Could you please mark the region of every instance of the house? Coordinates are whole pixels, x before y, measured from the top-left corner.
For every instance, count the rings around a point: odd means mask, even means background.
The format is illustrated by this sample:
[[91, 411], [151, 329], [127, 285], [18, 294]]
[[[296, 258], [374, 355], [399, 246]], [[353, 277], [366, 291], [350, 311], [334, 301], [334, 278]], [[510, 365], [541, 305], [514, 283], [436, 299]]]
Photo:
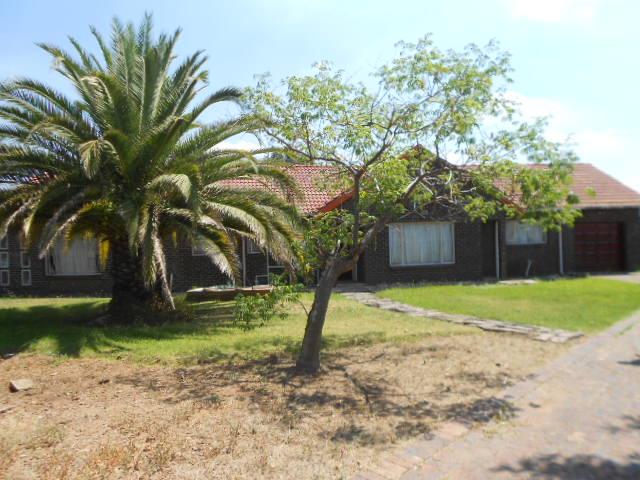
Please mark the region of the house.
[[[413, 211], [386, 228], [366, 251], [355, 269], [344, 277], [370, 284], [427, 281], [463, 281], [585, 272], [629, 271], [640, 268], [640, 195], [590, 164], [576, 164], [574, 172], [573, 191], [581, 198], [578, 207], [583, 212], [573, 228], [564, 227], [561, 232], [546, 232], [540, 227], [503, 219], [494, 219], [486, 223], [472, 222], [465, 218], [432, 218]], [[39, 259], [35, 251], [24, 248], [16, 231], [0, 240], [0, 291], [31, 295], [108, 293], [111, 287], [109, 269], [100, 269], [97, 242], [91, 239], [76, 239], [68, 250], [57, 244], [44, 259]], [[201, 251], [185, 242], [166, 245], [167, 264], [173, 291], [183, 291], [193, 287], [229, 283], [229, 279], [219, 271]], [[303, 213], [309, 215], [337, 208], [349, 201], [349, 192], [332, 196], [322, 185], [331, 171], [329, 167], [309, 166], [289, 166], [288, 170], [300, 187], [303, 194], [296, 207]], [[241, 243], [242, 284], [247, 285], [266, 283], [271, 274], [283, 272], [283, 267], [262, 251], [250, 240]], [[265, 188], [253, 180], [234, 180], [240, 186]]]

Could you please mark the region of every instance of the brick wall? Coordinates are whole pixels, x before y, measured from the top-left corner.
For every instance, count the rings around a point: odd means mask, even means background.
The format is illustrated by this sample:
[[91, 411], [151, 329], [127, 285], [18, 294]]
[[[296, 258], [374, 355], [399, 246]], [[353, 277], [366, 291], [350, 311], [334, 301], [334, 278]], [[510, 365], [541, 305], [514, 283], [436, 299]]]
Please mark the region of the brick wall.
[[[501, 222], [502, 233], [501, 237], [503, 261], [502, 265], [504, 278], [523, 277], [528, 259], [532, 260], [531, 276], [556, 274], [560, 273], [559, 246], [559, 234], [555, 232], [548, 232], [546, 244], [542, 245], [522, 246], [506, 245], [504, 234], [504, 222]], [[623, 224], [624, 248], [624, 266], [627, 271], [637, 270], [640, 266], [640, 212], [638, 208], [590, 208], [582, 211], [582, 215], [576, 222], [606, 222], [619, 223]], [[574, 229], [570, 227], [563, 227], [562, 234], [564, 273], [571, 273], [576, 271], [575, 258]]]
[[[558, 233], [554, 232], [547, 232], [547, 236], [546, 243], [538, 245], [508, 245], [503, 237], [505, 244], [504, 253], [506, 260], [502, 274], [504, 278], [514, 278], [524, 277], [528, 262], [531, 261], [531, 266], [529, 272], [529, 276], [539, 276], [555, 274], [559, 273], [559, 244]], [[504, 221], [502, 225], [504, 231]]]
[[171, 283], [173, 292], [182, 292], [195, 287], [203, 287], [207, 286], [228, 284], [232, 281], [216, 267], [210, 258], [204, 255], [193, 251], [190, 244], [184, 239], [179, 239], [175, 246], [172, 241], [166, 241], [164, 245], [167, 264], [167, 270]]
[[[366, 251], [358, 263], [358, 280], [370, 284], [429, 281], [467, 281], [480, 280], [489, 272], [494, 261], [492, 245], [484, 245], [494, 241], [488, 225], [457, 219], [454, 225], [455, 263], [451, 265], [392, 267], [389, 261], [389, 243], [388, 228], [383, 231]], [[109, 294], [112, 282], [108, 266], [105, 272], [96, 275], [77, 277], [46, 276], [44, 260], [38, 259], [36, 250], [29, 251], [32, 286], [22, 286], [19, 241], [15, 231], [9, 234], [9, 261], [10, 283], [9, 287], [0, 287], [0, 294], [14, 293], [20, 295], [78, 295]], [[529, 246], [506, 245], [504, 220], [500, 222], [501, 278], [523, 277], [528, 260], [532, 260], [530, 275], [546, 275], [559, 273], [558, 233], [548, 232], [546, 244]], [[168, 269], [174, 291], [179, 292], [195, 287], [230, 283], [229, 279], [218, 270], [208, 257], [194, 254], [186, 240], [180, 240], [176, 246], [171, 242], [165, 242]], [[614, 222], [623, 223], [625, 267], [628, 271], [640, 269], [640, 214], [638, 208], [609, 208], [605, 209], [587, 209], [578, 221], [585, 222]], [[253, 285], [257, 275], [266, 275], [268, 262], [262, 253], [251, 254], [246, 252], [246, 275], [247, 285]], [[565, 227], [563, 231], [563, 244], [565, 272], [569, 273], [575, 270], [573, 229]], [[407, 222], [425, 220], [414, 218], [406, 218]]]
[[[402, 283], [426, 281], [455, 281], [478, 280], [486, 276], [491, 263], [495, 262], [494, 247], [484, 244], [495, 240], [489, 233], [490, 225], [458, 220], [455, 224], [455, 263], [451, 265], [441, 265], [414, 267], [391, 267], [389, 260], [388, 228], [377, 237], [374, 243], [365, 253], [359, 264], [359, 280], [369, 284], [390, 283]], [[505, 233], [505, 220], [500, 220], [500, 254], [501, 278], [516, 278], [524, 276], [529, 261], [531, 261], [529, 276], [539, 276], [560, 274], [559, 243], [559, 232], [548, 232], [546, 243], [538, 245], [507, 245]], [[638, 208], [585, 209], [579, 222], [614, 222], [623, 224], [625, 269], [630, 271], [640, 269], [640, 212]], [[575, 272], [574, 243], [573, 228], [564, 227], [562, 233], [563, 237], [564, 273]], [[424, 221], [416, 218], [404, 221]]]
[[[10, 283], [8, 287], [0, 287], [1, 294], [33, 295], [43, 296], [50, 295], [105, 295], [110, 293], [112, 281], [108, 266], [105, 271], [97, 275], [77, 276], [53, 276], [45, 274], [45, 260], [38, 258], [37, 250], [33, 248], [26, 252], [30, 259], [30, 268], [23, 268], [21, 264], [21, 252], [18, 232], [13, 231], [8, 234]], [[31, 286], [22, 285], [22, 270], [29, 270], [31, 274]]]
[[387, 228], [376, 238], [372, 246], [367, 249], [362, 259], [362, 267], [359, 273], [359, 280], [369, 284], [392, 283], [403, 283], [425, 281], [466, 281], [482, 279], [482, 223], [472, 222], [456, 221], [454, 225], [455, 263], [450, 265], [439, 265], [400, 267], [390, 265], [389, 256], [389, 234]]
[[[53, 276], [45, 274], [45, 260], [39, 259], [36, 250], [32, 249], [28, 252], [31, 262], [31, 286], [21, 286], [22, 269], [20, 256], [21, 252], [17, 233], [12, 231], [9, 235], [9, 257], [10, 285], [6, 287], [0, 287], [0, 294], [33, 295], [41, 296], [52, 295], [109, 295], [112, 287], [112, 279], [109, 265], [101, 274], [84, 276]], [[194, 255], [190, 246], [185, 240], [180, 240], [176, 246], [170, 241], [165, 242], [165, 253], [167, 261], [167, 268], [172, 284], [173, 291], [178, 292], [185, 291], [193, 287], [198, 287], [230, 283], [229, 278], [222, 274], [208, 257], [201, 255]]]

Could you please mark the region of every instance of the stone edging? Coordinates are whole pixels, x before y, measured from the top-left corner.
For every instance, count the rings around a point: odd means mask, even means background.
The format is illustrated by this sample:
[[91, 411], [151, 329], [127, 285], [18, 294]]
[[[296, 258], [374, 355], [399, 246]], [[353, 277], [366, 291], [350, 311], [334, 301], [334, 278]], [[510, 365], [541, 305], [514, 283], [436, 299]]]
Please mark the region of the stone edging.
[[486, 331], [510, 333], [524, 335], [539, 341], [547, 341], [557, 343], [563, 343], [582, 336], [582, 332], [574, 332], [537, 326], [513, 323], [459, 314], [451, 314], [433, 310], [428, 310], [387, 299], [381, 298], [370, 292], [363, 291], [357, 292], [342, 292], [343, 296], [355, 300], [362, 304], [377, 308], [406, 314], [411, 316], [429, 318], [463, 325], [474, 326]]

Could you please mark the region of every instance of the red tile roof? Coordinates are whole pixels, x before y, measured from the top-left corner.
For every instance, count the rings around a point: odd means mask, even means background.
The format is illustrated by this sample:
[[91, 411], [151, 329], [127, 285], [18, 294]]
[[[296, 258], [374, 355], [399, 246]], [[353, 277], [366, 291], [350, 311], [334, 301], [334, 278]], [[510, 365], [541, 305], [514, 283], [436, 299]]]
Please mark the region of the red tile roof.
[[[592, 165], [585, 163], [574, 164], [572, 191], [581, 199], [577, 208], [640, 206], [640, 194]], [[351, 197], [349, 192], [341, 192], [337, 184], [335, 189], [332, 193], [328, 187], [332, 182], [331, 176], [339, 173], [335, 167], [323, 166], [292, 165], [284, 168], [299, 185], [302, 196], [297, 199], [293, 199], [300, 211], [306, 214], [328, 211], [339, 206]], [[241, 178], [223, 183], [239, 187], [254, 188], [268, 188], [283, 193], [275, 185], [271, 185], [254, 178]], [[595, 197], [589, 194], [590, 189], [595, 192]]]
[[[576, 208], [598, 208], [636, 206], [640, 206], [640, 194], [589, 163], [576, 163], [572, 174], [573, 182], [570, 189], [580, 200]], [[511, 191], [510, 198], [517, 203], [519, 197], [519, 193]], [[497, 186], [506, 192], [510, 191], [508, 186], [499, 181]], [[532, 164], [527, 167], [537, 169], [546, 167], [542, 164]]]
[[[579, 208], [597, 207], [632, 206], [640, 206], [640, 194], [634, 190], [592, 165], [587, 163], [579, 163], [574, 166], [572, 191], [580, 198]], [[589, 194], [590, 188], [595, 192], [595, 196]]]
[[[337, 168], [329, 166], [295, 165], [291, 165], [283, 168], [296, 182], [301, 194], [299, 198], [291, 198], [301, 212], [305, 214], [309, 214], [325, 211], [324, 207], [332, 204], [334, 209], [349, 197], [339, 190], [337, 182], [333, 181], [337, 188], [332, 192], [329, 186], [332, 182], [332, 177], [340, 173]], [[256, 178], [239, 178], [221, 183], [241, 188], [266, 188], [285, 195], [280, 188], [273, 184]]]

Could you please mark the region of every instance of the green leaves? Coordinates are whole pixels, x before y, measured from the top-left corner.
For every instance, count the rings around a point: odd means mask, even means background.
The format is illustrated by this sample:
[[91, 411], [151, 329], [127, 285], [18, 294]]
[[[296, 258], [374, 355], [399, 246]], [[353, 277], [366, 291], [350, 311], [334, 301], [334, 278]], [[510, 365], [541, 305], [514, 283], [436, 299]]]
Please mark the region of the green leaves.
[[112, 144], [107, 141], [99, 139], [95, 139], [79, 144], [78, 148], [84, 172], [89, 179], [93, 178], [100, 170], [101, 162], [104, 157], [109, 155], [114, 156], [118, 156]]
[[304, 289], [303, 284], [289, 284], [279, 277], [275, 277], [272, 281], [273, 285], [273, 289], [268, 293], [261, 295], [245, 295], [241, 294], [237, 296], [234, 308], [234, 323], [239, 324], [242, 329], [249, 330], [263, 326], [275, 317], [284, 318], [287, 316], [287, 311], [286, 306], [291, 303], [299, 303], [304, 307], [300, 302], [299, 298]]
[[192, 191], [192, 186], [191, 179], [186, 174], [163, 174], [156, 177], [149, 183], [147, 187], [149, 191], [156, 192], [162, 197], [176, 193], [186, 202], [190, 199]]
[[220, 143], [240, 134], [254, 131], [261, 123], [253, 116], [240, 116], [209, 124], [200, 124], [203, 113], [222, 102], [238, 102], [243, 92], [230, 86], [207, 95], [200, 92], [207, 86], [208, 73], [204, 68], [205, 57], [201, 50], [176, 63], [175, 47], [180, 33], [154, 35], [150, 14], [137, 26], [114, 19], [109, 42], [92, 26], [91, 31], [98, 45], [95, 52], [70, 37], [71, 51], [47, 44], [39, 45], [52, 57], [55, 70], [65, 77], [76, 92], [73, 100], [36, 80], [20, 79], [0, 84], [0, 180], [14, 185], [0, 206], [0, 229], [22, 224], [30, 234], [38, 237], [42, 255], [56, 240], [70, 234], [94, 234], [102, 240], [117, 239], [120, 244], [126, 241], [147, 285], [167, 281], [162, 238], [178, 234], [203, 246], [213, 263], [230, 276], [238, 276], [237, 237], [248, 236], [263, 244], [272, 243], [274, 254], [292, 264], [291, 242], [296, 235], [296, 214], [291, 205], [273, 193], [262, 192], [252, 195], [221, 186], [220, 182], [250, 177], [294, 192], [289, 176], [258, 158], [268, 150], [252, 152], [220, 149]]
[[[320, 216], [312, 221], [305, 238], [304, 258], [320, 268], [330, 258], [357, 258], [385, 224], [410, 212], [426, 218], [450, 215], [485, 220], [498, 215], [523, 218], [527, 221], [540, 223], [547, 229], [572, 222], [578, 214], [572, 206], [577, 202], [570, 193], [571, 167], [576, 157], [567, 147], [544, 138], [544, 120], [526, 124], [519, 119], [516, 105], [504, 91], [510, 81], [510, 57], [493, 42], [482, 48], [471, 44], [460, 51], [438, 49], [428, 35], [413, 43], [399, 43], [396, 57], [373, 71], [370, 84], [350, 81], [351, 76], [325, 63], [316, 64], [310, 75], [286, 77], [279, 85], [273, 86], [268, 76], [260, 76], [256, 86], [245, 93], [245, 109], [263, 121], [262, 141], [283, 148], [287, 157], [298, 161], [335, 166], [341, 179], [341, 191], [353, 192], [347, 209]], [[545, 164], [544, 168], [526, 168], [523, 163]]]

